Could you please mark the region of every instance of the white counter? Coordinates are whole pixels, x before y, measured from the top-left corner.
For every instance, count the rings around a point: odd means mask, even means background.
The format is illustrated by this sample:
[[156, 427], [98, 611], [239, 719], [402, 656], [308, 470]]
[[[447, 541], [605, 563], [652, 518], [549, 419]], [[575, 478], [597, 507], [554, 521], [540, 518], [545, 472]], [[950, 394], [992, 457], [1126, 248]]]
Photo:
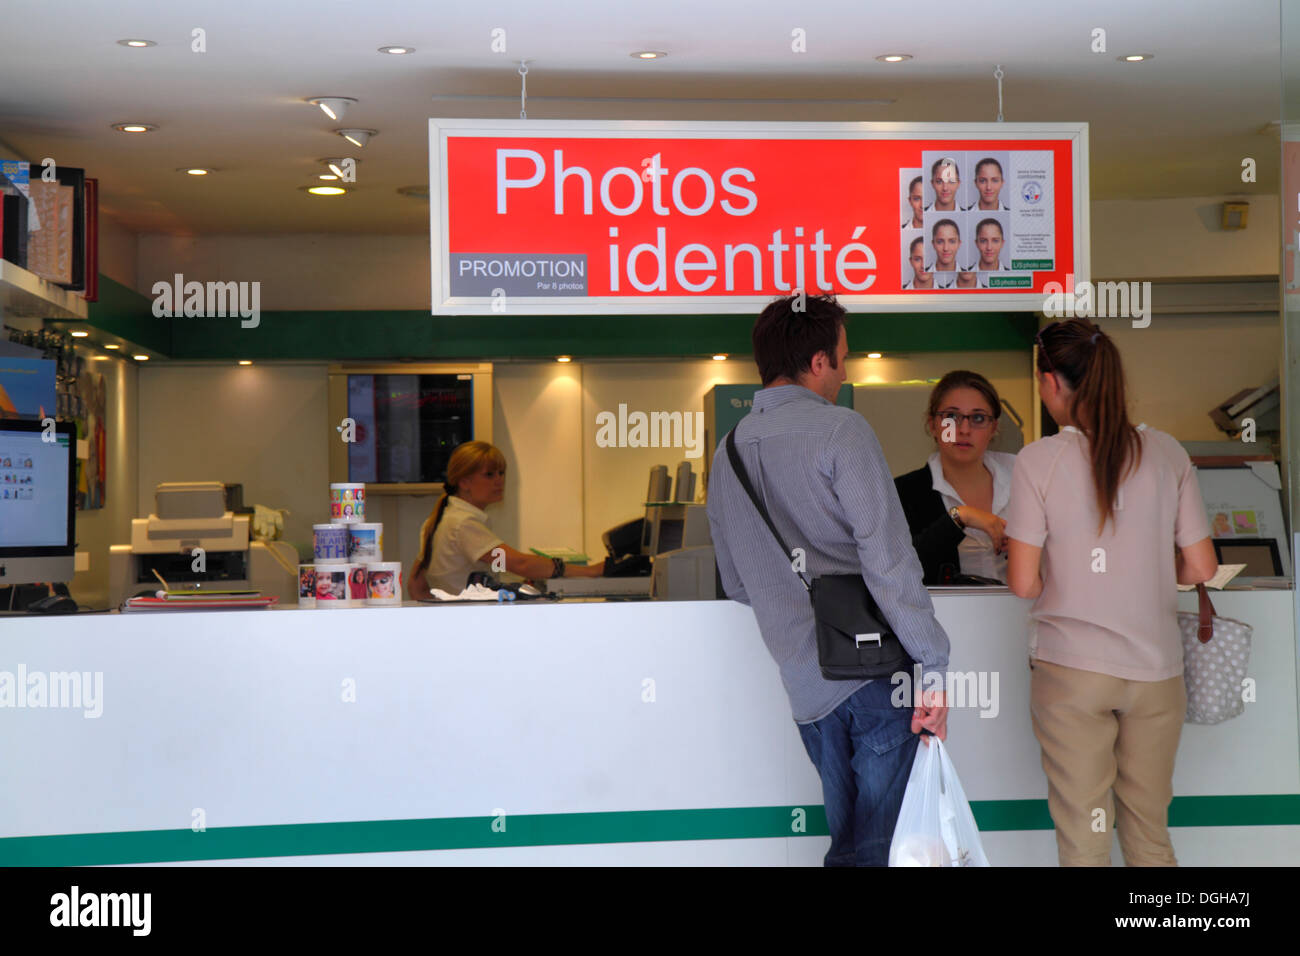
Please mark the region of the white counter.
[[[730, 602], [648, 602], [171, 613], [0, 619], [0, 673], [84, 672], [103, 675], [99, 717], [80, 707], [0, 707], [0, 864], [249, 860], [273, 863], [509, 863], [819, 864], [830, 839], [793, 830], [799, 819], [824, 834], [820, 784], [799, 740], [777, 672], [748, 609]], [[1219, 613], [1256, 625], [1251, 670], [1258, 696], [1242, 716], [1216, 727], [1186, 726], [1175, 773], [1174, 840], [1182, 864], [1293, 864], [1300, 856], [1300, 740], [1297, 735], [1296, 643], [1292, 592], [1232, 592], [1214, 596]], [[1038, 748], [1029, 723], [1024, 601], [1005, 593], [934, 595], [939, 618], [952, 637], [951, 671], [982, 671], [997, 699], [951, 713], [949, 744], [995, 865], [1056, 863]]]

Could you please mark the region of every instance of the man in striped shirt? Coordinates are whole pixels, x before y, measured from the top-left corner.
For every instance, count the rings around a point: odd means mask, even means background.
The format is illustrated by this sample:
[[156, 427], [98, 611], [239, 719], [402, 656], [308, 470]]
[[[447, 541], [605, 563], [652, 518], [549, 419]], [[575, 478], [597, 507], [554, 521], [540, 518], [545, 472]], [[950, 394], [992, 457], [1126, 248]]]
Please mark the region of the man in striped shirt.
[[737, 450], [753, 485], [794, 555], [785, 555], [738, 480], [721, 440], [712, 464], [707, 509], [722, 583], [728, 596], [753, 608], [764, 643], [778, 665], [803, 742], [822, 780], [827, 817], [832, 839], [825, 865], [884, 865], [915, 752], [914, 737], [923, 728], [944, 737], [948, 712], [940, 696], [894, 706], [890, 681], [831, 681], [820, 675], [812, 603], [795, 567], [810, 580], [820, 575], [860, 572], [884, 616], [910, 655], [923, 669], [922, 687], [936, 686], [929, 675], [947, 669], [949, 640], [936, 620], [895, 487], [874, 432], [863, 416], [834, 403], [846, 375], [845, 310], [829, 296], [777, 299], [762, 312], [753, 329], [754, 355], [764, 387], [755, 394], [752, 411], [734, 428]]

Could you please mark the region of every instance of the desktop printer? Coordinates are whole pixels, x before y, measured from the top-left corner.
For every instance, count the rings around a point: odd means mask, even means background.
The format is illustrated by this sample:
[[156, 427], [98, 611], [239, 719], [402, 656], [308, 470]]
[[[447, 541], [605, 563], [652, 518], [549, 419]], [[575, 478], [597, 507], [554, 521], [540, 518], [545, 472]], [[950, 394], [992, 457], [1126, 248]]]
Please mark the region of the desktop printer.
[[292, 601], [297, 593], [297, 569], [273, 551], [270, 543], [250, 540], [250, 515], [232, 513], [226, 506], [226, 486], [220, 482], [159, 483], [155, 495], [155, 513], [132, 521], [131, 543], [110, 546], [110, 604], [118, 606], [127, 599], [143, 593], [152, 594], [160, 588], [159, 575], [173, 588], [210, 588], [214, 590], [257, 590], [264, 596], [278, 596], [282, 604]]

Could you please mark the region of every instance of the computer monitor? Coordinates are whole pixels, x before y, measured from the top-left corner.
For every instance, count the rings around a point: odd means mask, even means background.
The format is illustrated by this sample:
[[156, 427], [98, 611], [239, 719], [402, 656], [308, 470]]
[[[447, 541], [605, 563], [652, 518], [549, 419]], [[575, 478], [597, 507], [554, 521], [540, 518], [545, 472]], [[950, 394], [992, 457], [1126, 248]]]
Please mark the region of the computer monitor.
[[641, 553], [654, 556], [683, 548], [706, 546], [712, 543], [706, 508], [703, 504], [658, 503], [647, 505], [645, 521], [642, 532]]
[[0, 419], [0, 587], [40, 582], [67, 582], [75, 575], [75, 513], [76, 451], [75, 426], [71, 423], [52, 423], [48, 428], [39, 421]]

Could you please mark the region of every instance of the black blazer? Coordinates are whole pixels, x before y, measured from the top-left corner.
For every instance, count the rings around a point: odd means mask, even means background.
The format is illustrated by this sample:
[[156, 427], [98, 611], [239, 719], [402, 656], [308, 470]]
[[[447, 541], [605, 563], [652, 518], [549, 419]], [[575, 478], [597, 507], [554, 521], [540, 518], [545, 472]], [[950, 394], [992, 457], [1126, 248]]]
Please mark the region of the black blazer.
[[951, 575], [961, 574], [958, 547], [965, 535], [948, 514], [939, 492], [934, 490], [931, 472], [928, 464], [895, 478], [895, 484], [912, 537], [913, 544], [923, 569], [923, 580], [926, 585], [936, 585], [942, 582], [945, 565], [951, 566]]

